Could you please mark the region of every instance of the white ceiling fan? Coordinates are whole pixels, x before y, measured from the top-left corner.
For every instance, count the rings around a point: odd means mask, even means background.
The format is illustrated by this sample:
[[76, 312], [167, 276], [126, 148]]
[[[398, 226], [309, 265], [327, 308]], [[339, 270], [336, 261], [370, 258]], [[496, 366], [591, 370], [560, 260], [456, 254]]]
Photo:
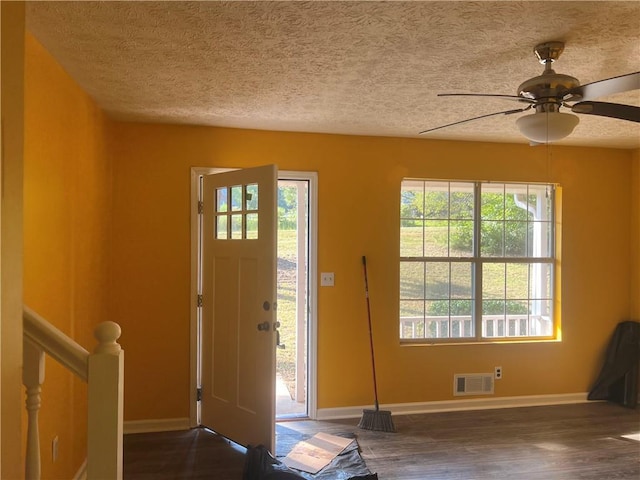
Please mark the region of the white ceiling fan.
[[[543, 73], [524, 82], [517, 88], [517, 95], [470, 93], [442, 93], [437, 96], [465, 96], [501, 98], [518, 102], [527, 106], [521, 108], [491, 113], [424, 130], [418, 133], [423, 134], [451, 126], [497, 115], [508, 115], [533, 110], [534, 113], [519, 117], [515, 122], [522, 134], [534, 144], [555, 142], [570, 135], [579, 122], [578, 116], [572, 113], [604, 116], [634, 122], [640, 122], [640, 107], [622, 104], [593, 101], [597, 98], [623, 92], [640, 89], [640, 71], [582, 85], [575, 77], [556, 73], [552, 68], [552, 63], [556, 61], [564, 49], [564, 42], [551, 41], [536, 45], [534, 52], [544, 68]], [[560, 112], [560, 108], [567, 108], [573, 113]]]

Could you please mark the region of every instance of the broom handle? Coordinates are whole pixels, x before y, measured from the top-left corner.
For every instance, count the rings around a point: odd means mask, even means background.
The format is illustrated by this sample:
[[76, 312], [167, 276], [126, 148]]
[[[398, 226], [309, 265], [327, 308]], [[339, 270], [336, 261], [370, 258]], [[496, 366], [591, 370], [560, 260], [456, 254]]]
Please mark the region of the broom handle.
[[375, 404], [375, 410], [378, 411], [379, 409], [376, 374], [373, 338], [372, 333], [372, 329], [370, 307], [369, 295], [368, 286], [367, 267], [366, 262], [366, 256], [362, 256], [363, 267], [364, 271], [365, 287], [365, 292], [367, 308], [368, 320], [369, 333], [371, 356], [373, 375], [374, 390]]

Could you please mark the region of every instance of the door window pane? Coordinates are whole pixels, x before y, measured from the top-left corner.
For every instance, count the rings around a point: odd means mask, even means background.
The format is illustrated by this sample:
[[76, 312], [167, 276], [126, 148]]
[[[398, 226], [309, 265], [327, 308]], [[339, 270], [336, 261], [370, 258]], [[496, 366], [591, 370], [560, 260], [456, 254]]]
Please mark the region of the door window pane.
[[246, 239], [258, 239], [258, 214], [256, 213], [254, 214], [246, 214]]
[[238, 211], [242, 210], [242, 186], [232, 186], [231, 189], [231, 211]]
[[258, 210], [258, 185], [256, 184], [245, 185], [245, 210], [251, 211]]
[[226, 187], [216, 188], [216, 212], [226, 212], [228, 209], [228, 198], [227, 200], [228, 191]]
[[242, 220], [244, 215], [239, 214], [231, 215], [231, 239], [243, 239], [243, 224]]
[[216, 226], [215, 239], [228, 239], [228, 234], [227, 217], [226, 215], [216, 216]]

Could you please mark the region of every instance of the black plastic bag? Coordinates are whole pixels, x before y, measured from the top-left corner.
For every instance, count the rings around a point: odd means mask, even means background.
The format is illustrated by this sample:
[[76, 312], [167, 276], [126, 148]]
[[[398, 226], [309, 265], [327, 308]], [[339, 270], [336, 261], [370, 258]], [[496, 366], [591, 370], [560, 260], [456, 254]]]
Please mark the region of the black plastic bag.
[[273, 457], [267, 448], [261, 444], [255, 447], [248, 446], [247, 449], [242, 480], [304, 480], [304, 478], [297, 474]]

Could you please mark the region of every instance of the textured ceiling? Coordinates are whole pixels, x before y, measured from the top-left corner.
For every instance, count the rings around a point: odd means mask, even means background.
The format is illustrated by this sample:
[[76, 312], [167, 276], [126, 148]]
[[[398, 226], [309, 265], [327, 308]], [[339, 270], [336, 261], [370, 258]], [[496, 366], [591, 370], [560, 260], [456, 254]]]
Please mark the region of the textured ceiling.
[[[519, 83], [543, 72], [532, 51], [536, 44], [554, 39], [566, 42], [565, 51], [554, 66], [556, 71], [577, 77], [583, 84], [640, 70], [640, 1], [621, 2], [339, 2], [167, 2], [151, 2], [27, 2], [27, 28], [111, 117], [123, 120], [362, 135], [417, 137], [421, 130], [483, 114], [515, 108], [510, 101], [485, 98], [438, 98], [436, 92], [469, 92], [515, 94]], [[582, 114], [575, 132], [559, 144], [640, 148], [640, 124]], [[527, 143], [515, 126], [516, 115], [494, 117], [440, 130], [420, 137], [431, 138]], [[640, 105], [640, 90], [598, 100]]]

